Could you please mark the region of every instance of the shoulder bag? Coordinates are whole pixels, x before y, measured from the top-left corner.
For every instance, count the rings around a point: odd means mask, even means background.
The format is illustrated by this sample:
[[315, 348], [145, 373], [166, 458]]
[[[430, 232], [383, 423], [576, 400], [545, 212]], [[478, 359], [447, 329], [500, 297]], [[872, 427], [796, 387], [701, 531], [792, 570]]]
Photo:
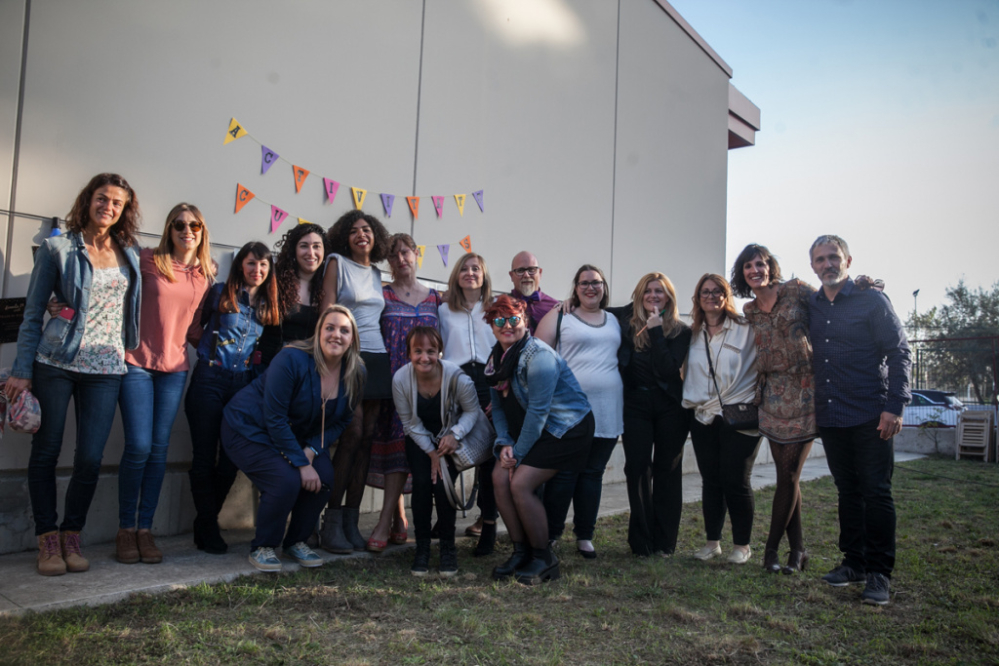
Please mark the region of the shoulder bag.
[[702, 331], [705, 342], [709, 370], [722, 408], [722, 417], [726, 424], [736, 430], [755, 430], [759, 428], [758, 407], [752, 403], [736, 403], [727, 405], [722, 401], [720, 391], [717, 383], [711, 355], [711, 351], [706, 330]]
[[[474, 504], [478, 483], [477, 477], [469, 497], [465, 497], [464, 479], [460, 473], [486, 462], [493, 454], [493, 446], [496, 436], [492, 424], [482, 409], [477, 407], [476, 421], [471, 430], [460, 439], [458, 449], [448, 455], [457, 474], [456, 478], [452, 479], [447, 461], [443, 459], [440, 469], [444, 486], [450, 503], [455, 509], [468, 510]], [[457, 385], [459, 375], [456, 371], [449, 382], [444, 427], [434, 443], [450, 432], [458, 422], [461, 409], [457, 399]], [[456, 482], [461, 484], [460, 492], [455, 486]]]

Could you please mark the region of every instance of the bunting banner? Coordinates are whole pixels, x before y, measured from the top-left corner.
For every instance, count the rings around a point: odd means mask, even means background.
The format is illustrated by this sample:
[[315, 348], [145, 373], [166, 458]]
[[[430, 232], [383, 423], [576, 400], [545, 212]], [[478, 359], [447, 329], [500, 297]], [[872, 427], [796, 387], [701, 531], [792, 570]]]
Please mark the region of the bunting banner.
[[479, 190], [472, 193], [472, 195], [479, 207], [481, 212], [485, 213], [484, 212], [483, 196], [484, 194], [483, 190]]
[[288, 216], [288, 213], [280, 208], [272, 204], [271, 207], [271, 228], [270, 233], [273, 233]]
[[470, 235], [466, 235], [459, 243], [464, 249], [466, 253], [471, 253], [471, 242]]
[[466, 194], [455, 194], [454, 197], [459, 211], [459, 215], [463, 217], [463, 210], [465, 202]]
[[248, 134], [248, 132], [239, 124], [235, 117], [231, 118], [223, 146]]
[[303, 224], [309, 224], [311, 223], [307, 220], [303, 218], [299, 217], [298, 219], [297, 217], [298, 223], [298, 224], [302, 225]]
[[339, 187], [340, 183], [338, 182], [324, 177], [323, 180], [328, 203], [333, 203]]
[[395, 195], [382, 193], [380, 196], [382, 201], [386, 217], [390, 218], [391, 216]]
[[426, 245], [417, 245], [416, 254], [417, 267], [422, 269], [422, 266], [425, 254]]
[[310, 173], [310, 171], [301, 167], [292, 164], [293, 173], [295, 181], [296, 193], [300, 193], [303, 184]]
[[418, 219], [418, 213], [420, 197], [416, 196], [405, 196], [406, 199], [411, 212], [414, 219]]
[[261, 174], [266, 174], [270, 167], [279, 159], [279, 155], [265, 146], [261, 145], [262, 152], [261, 167]]
[[361, 209], [363, 205], [367, 191], [367, 190], [351, 186], [350, 188], [352, 196], [353, 201], [356, 209]]
[[444, 196], [431, 196], [437, 215], [438, 219], [442, 218]]
[[255, 194], [250, 191], [245, 187], [238, 183], [237, 184], [237, 189], [235, 207], [235, 213], [239, 213], [243, 206], [255, 197]]
[[448, 256], [449, 252], [450, 244], [438, 244], [437, 247], [438, 249], [445, 267], [449, 266], [448, 265]]

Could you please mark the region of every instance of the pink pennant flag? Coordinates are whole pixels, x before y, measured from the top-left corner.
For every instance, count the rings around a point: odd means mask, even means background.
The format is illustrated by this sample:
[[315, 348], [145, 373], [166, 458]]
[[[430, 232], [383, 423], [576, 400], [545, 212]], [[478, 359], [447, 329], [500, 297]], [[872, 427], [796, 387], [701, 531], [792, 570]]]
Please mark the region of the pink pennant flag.
[[440, 243], [437, 247], [442, 258], [445, 267], [449, 266], [448, 265], [448, 256], [450, 244], [446, 244], [440, 245]]
[[271, 205], [271, 228], [270, 233], [273, 233], [288, 216], [288, 213], [274, 205]]
[[338, 182], [324, 177], [323, 179], [325, 191], [327, 195], [328, 203], [333, 203], [339, 187], [340, 183]]
[[480, 211], [484, 213], [483, 190], [479, 190], [472, 193], [472, 197], [473, 196], [480, 209]]
[[385, 217], [391, 217], [391, 216], [395, 195], [382, 193], [381, 198], [385, 212]]
[[270, 167], [278, 160], [279, 156], [278, 154], [265, 146], [261, 145], [262, 152], [261, 171], [262, 174], [266, 174]]
[[442, 216], [444, 197], [442, 196], [431, 196], [432, 200], [437, 213], [439, 220]]

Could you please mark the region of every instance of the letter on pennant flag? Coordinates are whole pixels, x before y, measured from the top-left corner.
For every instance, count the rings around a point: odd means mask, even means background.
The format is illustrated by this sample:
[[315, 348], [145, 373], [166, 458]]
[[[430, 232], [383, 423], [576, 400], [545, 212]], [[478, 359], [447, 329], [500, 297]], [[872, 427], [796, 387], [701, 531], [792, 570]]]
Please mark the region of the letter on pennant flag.
[[339, 182], [323, 177], [324, 184], [324, 188], [326, 192], [327, 196], [328, 203], [333, 203], [339, 187]]
[[358, 188], [352, 186], [351, 189], [352, 196], [356, 209], [361, 209], [363, 205], [365, 198], [366, 194], [366, 190]]
[[271, 204], [271, 228], [270, 233], [273, 233], [288, 216], [287, 212]]
[[439, 219], [442, 218], [444, 196], [431, 196], [432, 200]]
[[473, 192], [472, 195], [479, 207], [480, 211], [484, 213], [483, 190], [478, 190], [480, 191]]
[[463, 216], [463, 209], [466, 197], [466, 194], [455, 194], [454, 197], [456, 201], [457, 207], [458, 207], [460, 216]]
[[301, 167], [292, 165], [296, 189], [296, 193], [299, 193], [307, 177], [310, 173], [310, 171]]
[[310, 222], [300, 217], [296, 219], [298, 219], [298, 224], [310, 224]]
[[422, 268], [423, 258], [424, 260], [426, 245], [417, 245], [416, 253], [416, 257], [417, 263], [418, 268]]
[[241, 138], [248, 133], [234, 117], [231, 119], [223, 146], [237, 139]]
[[407, 196], [406, 199], [414, 219], [418, 219], [418, 212], [420, 197], [416, 196]]
[[261, 146], [262, 153], [261, 170], [261, 174], [266, 174], [269, 169], [278, 159], [279, 155], [265, 146]]
[[240, 184], [237, 184], [237, 189], [235, 207], [235, 213], [239, 213], [243, 206], [255, 197], [256, 195]]
[[471, 244], [470, 235], [468, 235], [460, 241], [460, 245], [465, 249], [466, 253], [471, 253]]
[[437, 247], [442, 258], [445, 267], [449, 266], [448, 265], [448, 256], [450, 244], [438, 244]]
[[394, 195], [382, 193], [381, 198], [385, 212], [386, 217], [391, 217], [392, 210], [394, 203]]

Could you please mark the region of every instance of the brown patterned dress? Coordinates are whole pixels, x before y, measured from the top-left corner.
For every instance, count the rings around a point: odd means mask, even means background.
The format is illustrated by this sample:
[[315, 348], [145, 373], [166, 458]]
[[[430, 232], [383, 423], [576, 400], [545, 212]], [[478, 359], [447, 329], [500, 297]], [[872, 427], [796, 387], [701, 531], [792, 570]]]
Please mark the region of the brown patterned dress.
[[799, 443], [815, 439], [818, 435], [815, 417], [814, 396], [814, 377], [812, 365], [812, 349], [809, 337], [809, 298], [815, 290], [809, 285], [797, 279], [792, 279], [777, 286], [777, 300], [771, 312], [762, 311], [755, 300], [744, 305], [744, 313], [754, 329], [758, 351], [757, 364], [761, 386], [761, 401], [759, 407], [760, 432], [772, 442], [779, 444]]

